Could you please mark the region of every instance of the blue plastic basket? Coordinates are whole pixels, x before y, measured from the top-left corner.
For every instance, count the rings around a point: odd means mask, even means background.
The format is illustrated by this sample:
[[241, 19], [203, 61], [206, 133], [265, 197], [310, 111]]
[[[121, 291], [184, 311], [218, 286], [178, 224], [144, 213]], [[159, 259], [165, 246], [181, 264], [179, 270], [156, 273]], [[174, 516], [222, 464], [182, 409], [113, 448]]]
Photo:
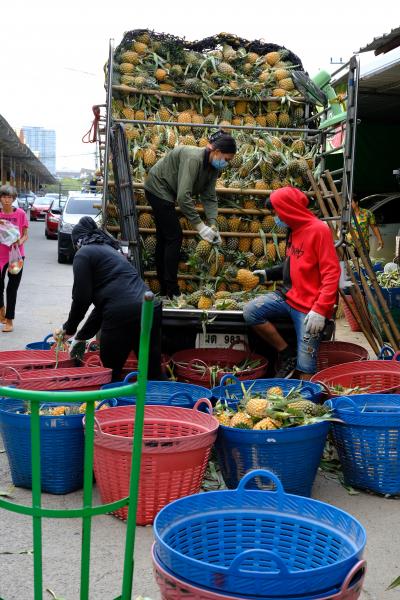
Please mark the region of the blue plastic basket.
[[395, 352], [391, 346], [387, 344], [384, 344], [381, 349], [377, 357], [380, 360], [391, 360], [400, 361], [400, 352]]
[[[84, 432], [82, 422], [83, 414], [60, 416], [40, 416], [41, 432], [41, 481], [42, 491], [54, 494], [65, 494], [80, 489], [83, 484], [84, 440]], [[0, 431], [9, 462], [13, 484], [18, 487], [31, 489], [32, 482], [31, 453], [30, 416], [22, 413], [25, 404], [19, 400], [0, 398]], [[72, 403], [59, 403], [46, 404], [46, 408], [53, 406], [70, 406]]]
[[327, 404], [333, 408], [335, 416], [344, 422], [333, 422], [332, 430], [334, 442], [341, 462], [346, 483], [352, 486], [369, 490], [384, 494], [400, 494], [400, 394], [364, 394], [347, 397], [340, 397], [329, 400]]
[[[237, 380], [233, 375], [226, 375], [221, 380], [221, 384], [211, 390], [213, 398], [220, 400], [226, 400], [227, 404], [233, 408], [237, 406], [238, 401], [243, 398], [243, 387], [247, 390], [251, 388], [252, 393], [266, 393], [269, 388], [279, 386], [283, 391], [285, 395], [295, 388], [299, 388], [304, 398], [315, 402], [319, 401], [324, 388], [321, 385], [302, 380], [290, 379], [264, 379], [241, 381]], [[235, 380], [235, 383], [225, 385], [226, 381]]]
[[[148, 381], [146, 395], [146, 405], [166, 405], [192, 409], [199, 398], [211, 398], [211, 390], [201, 386], [196, 385], [171, 381]], [[133, 405], [136, 401], [135, 397], [121, 397], [117, 395], [117, 388], [126, 385], [133, 378], [137, 376], [137, 372], [132, 372], [125, 377], [123, 381], [106, 384], [100, 388], [105, 389], [116, 388], [116, 399], [119, 406], [128, 405]]]
[[[343, 511], [322, 502], [285, 493], [279, 479], [269, 471], [255, 470], [242, 479], [237, 490], [212, 492], [189, 496], [170, 503], [159, 512], [154, 523], [156, 551], [162, 563], [178, 577], [183, 577], [192, 583], [218, 591], [249, 595], [281, 599], [298, 595], [307, 597], [330, 590], [342, 584], [350, 569], [361, 559], [366, 541], [366, 531], [355, 518]], [[264, 477], [276, 484], [276, 491], [257, 491], [246, 489], [246, 485], [255, 477]]]
[[[50, 333], [45, 337], [43, 341], [38, 342], [34, 342], [28, 343], [25, 347], [26, 350], [50, 350], [52, 345], [54, 342], [53, 334]], [[51, 339], [52, 343], [47, 342]]]

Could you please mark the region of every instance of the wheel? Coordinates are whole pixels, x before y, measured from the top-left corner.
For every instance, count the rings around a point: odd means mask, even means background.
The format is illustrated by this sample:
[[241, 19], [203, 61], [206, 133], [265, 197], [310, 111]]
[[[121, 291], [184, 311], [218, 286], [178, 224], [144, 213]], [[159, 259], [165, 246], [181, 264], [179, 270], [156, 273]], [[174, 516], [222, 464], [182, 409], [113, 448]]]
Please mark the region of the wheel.
[[45, 231], [45, 235], [46, 239], [50, 239], [50, 237], [46, 229]]
[[58, 263], [62, 264], [66, 264], [68, 262], [68, 258], [65, 255], [58, 253]]
[[30, 217], [30, 221], [34, 221], [37, 220], [33, 217], [32, 216], [31, 214]]

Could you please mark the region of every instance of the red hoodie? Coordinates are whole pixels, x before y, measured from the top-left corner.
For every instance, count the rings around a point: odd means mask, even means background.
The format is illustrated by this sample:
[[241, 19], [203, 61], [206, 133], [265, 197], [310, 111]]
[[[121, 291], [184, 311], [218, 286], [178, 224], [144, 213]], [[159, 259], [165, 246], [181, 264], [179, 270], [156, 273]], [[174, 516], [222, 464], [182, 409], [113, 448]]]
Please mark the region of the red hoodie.
[[286, 259], [283, 265], [283, 287], [281, 291], [289, 305], [300, 312], [306, 313], [312, 310], [328, 318], [332, 316], [333, 307], [336, 301], [340, 274], [340, 268], [331, 231], [327, 225], [316, 217], [308, 208], [308, 198], [304, 193], [294, 187], [285, 187], [271, 193], [270, 199], [273, 208], [281, 220], [285, 222], [291, 230], [289, 235], [286, 253]]

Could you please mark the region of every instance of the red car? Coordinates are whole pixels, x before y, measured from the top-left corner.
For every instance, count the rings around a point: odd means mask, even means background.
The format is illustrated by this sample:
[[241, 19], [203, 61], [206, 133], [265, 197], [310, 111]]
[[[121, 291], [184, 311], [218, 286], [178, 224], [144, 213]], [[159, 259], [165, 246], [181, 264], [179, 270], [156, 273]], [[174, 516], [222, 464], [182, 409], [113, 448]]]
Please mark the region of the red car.
[[45, 237], [48, 239], [57, 239], [58, 235], [58, 224], [61, 218], [62, 212], [65, 202], [65, 198], [55, 198], [52, 202], [48, 210], [45, 215]]
[[34, 221], [40, 219], [44, 219], [50, 205], [54, 198], [50, 198], [45, 196], [43, 197], [36, 197], [33, 204], [30, 209], [30, 221]]

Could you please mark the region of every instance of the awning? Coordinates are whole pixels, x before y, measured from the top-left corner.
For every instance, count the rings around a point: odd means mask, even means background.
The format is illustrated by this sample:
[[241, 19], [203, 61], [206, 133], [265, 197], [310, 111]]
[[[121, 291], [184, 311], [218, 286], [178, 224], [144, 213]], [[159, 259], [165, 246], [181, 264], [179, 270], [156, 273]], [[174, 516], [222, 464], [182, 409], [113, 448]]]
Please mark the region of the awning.
[[0, 114], [0, 150], [3, 154], [3, 169], [10, 169], [16, 168], [23, 169], [32, 176], [36, 176], [40, 183], [56, 183], [55, 177], [50, 173], [46, 167], [33, 153], [26, 145], [21, 142], [13, 129], [5, 119]]
[[398, 28], [393, 29], [388, 33], [376, 38], [371, 42], [364, 47], [359, 50], [360, 53], [365, 52], [374, 51], [375, 55], [384, 54], [400, 46], [400, 27], [396, 27]]

